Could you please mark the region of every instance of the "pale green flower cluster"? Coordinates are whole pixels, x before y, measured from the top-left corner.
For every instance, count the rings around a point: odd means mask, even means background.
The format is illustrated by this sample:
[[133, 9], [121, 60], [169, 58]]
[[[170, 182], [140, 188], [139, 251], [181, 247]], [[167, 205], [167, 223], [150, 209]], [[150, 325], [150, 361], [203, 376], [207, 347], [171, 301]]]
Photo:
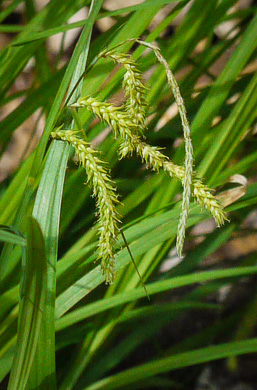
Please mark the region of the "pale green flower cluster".
[[[112, 105], [108, 103], [103, 103], [95, 98], [89, 97], [81, 97], [72, 107], [85, 107], [96, 116], [110, 125], [114, 131], [115, 137], [120, 140], [120, 147], [119, 149], [120, 157], [123, 158], [134, 152], [140, 156], [143, 162], [145, 162], [152, 170], [157, 171], [163, 169], [183, 183], [186, 176], [186, 168], [175, 164], [168, 159], [168, 157], [163, 154], [158, 147], [152, 146], [142, 141], [139, 135], [133, 132], [135, 126], [130, 120], [127, 114], [123, 112], [121, 108]], [[222, 225], [226, 219], [225, 213], [218, 201], [211, 193], [209, 189], [197, 178], [193, 177], [191, 185], [192, 189], [192, 194], [200, 204], [206, 208], [213, 216], [218, 226]]]
[[96, 204], [98, 211], [98, 231], [99, 235], [98, 248], [98, 257], [101, 261], [101, 267], [106, 279], [106, 283], [112, 283], [115, 276], [114, 249], [118, 232], [118, 226], [119, 220], [115, 205], [119, 203], [113, 181], [111, 179], [103, 162], [99, 159], [97, 151], [92, 149], [90, 144], [77, 136], [78, 131], [70, 130], [64, 130], [58, 129], [51, 134], [52, 138], [60, 139], [69, 143], [74, 147], [76, 156], [80, 164], [86, 169], [87, 177], [87, 183], [92, 187], [94, 196], [97, 200]]
[[[160, 52], [159, 48], [155, 45], [136, 40], [139, 43], [153, 50], [159, 62], [164, 66], [169, 84], [171, 88], [178, 107], [184, 133], [185, 147], [185, 167], [176, 165], [165, 156], [158, 147], [148, 145], [142, 138], [141, 134], [145, 128], [146, 103], [145, 96], [146, 88], [142, 80], [142, 75], [138, 70], [135, 62], [129, 55], [115, 52], [114, 49], [100, 53], [99, 58], [110, 58], [125, 68], [125, 73], [123, 81], [123, 86], [127, 100], [120, 108], [109, 103], [103, 102], [93, 97], [82, 97], [75, 103], [70, 106], [73, 108], [86, 108], [94, 115], [109, 125], [114, 132], [114, 137], [120, 141], [119, 152], [121, 159], [135, 152], [149, 168], [157, 172], [161, 169], [168, 172], [170, 176], [179, 180], [183, 186], [182, 208], [177, 233], [177, 249], [179, 256], [182, 256], [183, 246], [188, 215], [191, 195], [204, 207], [209, 211], [214, 218], [218, 226], [222, 225], [227, 218], [220, 204], [210, 191], [193, 173], [193, 148], [190, 136], [190, 130], [184, 103], [180, 93], [178, 85], [166, 61]], [[76, 155], [80, 163], [85, 167], [89, 182], [93, 189], [93, 193], [97, 200], [99, 241], [99, 257], [101, 261], [101, 266], [107, 283], [112, 283], [115, 274], [114, 253], [114, 247], [118, 232], [118, 216], [115, 206], [118, 201], [114, 185], [106, 169], [96, 153], [86, 141], [78, 137], [76, 131], [59, 129], [52, 133], [52, 137], [67, 141], [74, 146]]]
[[[175, 100], [177, 104], [184, 132], [185, 148], [185, 175], [182, 182], [184, 188], [182, 200], [182, 210], [179, 221], [177, 239], [177, 249], [179, 256], [182, 256], [186, 227], [190, 204], [193, 169], [193, 147], [190, 135], [190, 129], [186, 113], [185, 105], [175, 78], [172, 73], [166, 60], [161, 54], [158, 46], [153, 44], [142, 41], [137, 39], [136, 42], [151, 49], [160, 63], [164, 66], [168, 82], [172, 90]], [[115, 61], [122, 64], [126, 69], [123, 83], [128, 99], [129, 108], [128, 111], [132, 117], [132, 121], [139, 124], [142, 130], [144, 130], [145, 108], [145, 91], [140, 72], [138, 72], [136, 65], [132, 58], [125, 54], [117, 53], [116, 54], [114, 49], [108, 51], [104, 51], [98, 56], [110, 57]], [[141, 118], [143, 122], [137, 121], [137, 117]]]
[[[154, 52], [159, 62], [164, 66], [166, 73], [168, 82], [172, 90], [175, 100], [177, 104], [184, 132], [185, 150], [185, 174], [182, 182], [184, 189], [182, 200], [182, 210], [180, 218], [178, 227], [177, 242], [177, 249], [179, 256], [182, 256], [183, 246], [185, 237], [186, 225], [190, 206], [191, 188], [193, 172], [193, 147], [190, 134], [190, 129], [186, 113], [185, 105], [182, 97], [176, 80], [170, 69], [168, 64], [164, 57], [161, 55], [159, 47], [155, 45], [151, 44], [147, 44]], [[144, 44], [141, 40], [140, 43]]]
[[127, 99], [124, 107], [126, 111], [129, 115], [133, 123], [137, 125], [136, 131], [140, 130], [138, 129], [145, 130], [145, 107], [146, 109], [145, 93], [147, 89], [142, 79], [142, 73], [138, 70], [135, 62], [132, 57], [126, 54], [120, 53], [116, 53], [112, 50], [100, 53], [99, 57], [111, 58], [115, 62], [123, 65], [126, 71], [123, 78], [123, 88], [125, 92]]

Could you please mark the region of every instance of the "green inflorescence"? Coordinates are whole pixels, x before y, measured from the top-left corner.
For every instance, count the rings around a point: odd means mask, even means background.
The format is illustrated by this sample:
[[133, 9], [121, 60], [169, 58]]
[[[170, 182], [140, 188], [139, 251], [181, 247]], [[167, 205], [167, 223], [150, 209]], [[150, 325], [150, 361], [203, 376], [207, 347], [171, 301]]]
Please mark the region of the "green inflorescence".
[[[79, 98], [76, 103], [71, 104], [71, 108], [85, 108], [102, 121], [106, 122], [113, 130], [115, 138], [120, 141], [119, 154], [121, 159], [135, 152], [149, 168], [157, 172], [162, 169], [181, 182], [183, 186], [182, 208], [177, 233], [177, 253], [182, 256], [185, 234], [191, 195], [195, 198], [199, 203], [209, 211], [214, 218], [218, 226], [222, 225], [227, 220], [226, 215], [222, 207], [206, 186], [195, 175], [193, 171], [193, 148], [190, 136], [190, 129], [186, 114], [185, 106], [177, 83], [165, 59], [161, 54], [159, 48], [155, 45], [136, 40], [139, 43], [153, 50], [159, 62], [164, 66], [169, 84], [177, 104], [183, 127], [185, 144], [185, 162], [184, 166], [175, 165], [168, 157], [164, 155], [158, 147], [148, 145], [140, 134], [145, 130], [146, 102], [145, 97], [146, 87], [143, 82], [141, 72], [137, 69], [137, 65], [130, 55], [119, 53], [114, 49], [103, 51], [97, 58], [110, 58], [125, 68], [125, 74], [123, 80], [123, 86], [127, 100], [120, 108], [109, 103], [101, 101], [91, 96]], [[112, 283], [115, 276], [115, 253], [114, 248], [119, 232], [119, 217], [115, 207], [118, 202], [116, 190], [106, 165], [100, 159], [97, 151], [93, 149], [87, 141], [77, 135], [79, 131], [57, 129], [52, 134], [53, 138], [66, 141], [73, 145], [79, 163], [85, 168], [88, 178], [87, 182], [91, 185], [96, 201], [98, 212], [98, 231], [99, 235], [98, 252], [98, 257], [101, 261], [101, 267], [107, 283]]]

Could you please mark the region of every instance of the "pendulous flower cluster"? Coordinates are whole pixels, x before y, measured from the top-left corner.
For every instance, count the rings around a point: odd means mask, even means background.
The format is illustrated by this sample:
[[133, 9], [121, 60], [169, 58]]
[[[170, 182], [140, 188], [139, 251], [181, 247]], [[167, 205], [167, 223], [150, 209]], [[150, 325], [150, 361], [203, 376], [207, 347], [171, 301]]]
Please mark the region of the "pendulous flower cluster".
[[[132, 57], [126, 54], [118, 53], [113, 50], [104, 50], [98, 57], [111, 59], [125, 68], [125, 73], [123, 81], [123, 86], [127, 100], [120, 108], [109, 103], [103, 102], [91, 96], [79, 98], [76, 103], [71, 104], [71, 108], [85, 108], [102, 121], [106, 122], [112, 129], [115, 137], [120, 142], [119, 151], [120, 158], [136, 153], [147, 166], [154, 171], [165, 170], [170, 176], [179, 180], [183, 186], [182, 209], [178, 226], [177, 237], [177, 253], [182, 256], [183, 246], [191, 196], [197, 200], [199, 204], [208, 210], [214, 218], [219, 227], [227, 220], [225, 212], [217, 200], [210, 191], [193, 172], [193, 148], [190, 136], [190, 130], [185, 107], [178, 85], [165, 59], [161, 54], [159, 48], [155, 45], [136, 40], [139, 43], [153, 50], [159, 62], [164, 66], [169, 84], [171, 88], [178, 107], [184, 133], [185, 147], [185, 166], [179, 166], [175, 164], [161, 152], [160, 148], [148, 145], [144, 140], [141, 135], [145, 129], [146, 101], [145, 97], [146, 89], [142, 79], [142, 75]], [[112, 283], [115, 275], [114, 246], [117, 239], [119, 219], [115, 207], [118, 201], [114, 184], [105, 166], [99, 158], [97, 151], [93, 150], [88, 142], [77, 136], [78, 131], [70, 130], [63, 130], [59, 128], [52, 133], [52, 137], [66, 141], [74, 146], [76, 155], [80, 163], [85, 167], [89, 182], [93, 189], [93, 193], [97, 200], [99, 243], [99, 252], [98, 256], [101, 261], [101, 267], [107, 283]]]
[[126, 54], [121, 53], [117, 53], [116, 54], [114, 50], [100, 53], [99, 57], [106, 57], [110, 58], [115, 62], [119, 64], [123, 65], [126, 71], [123, 78], [123, 87], [125, 94], [127, 98], [126, 102], [124, 106], [125, 110], [131, 117], [133, 123], [137, 126], [135, 130], [145, 130], [145, 112], [146, 106], [145, 93], [147, 88], [143, 82], [142, 77], [142, 73], [138, 70], [135, 62], [132, 57]]
[[[107, 122], [113, 129], [115, 137], [121, 141], [119, 149], [120, 157], [123, 158], [130, 154], [134, 153], [138, 154], [145, 163], [153, 170], [158, 172], [161, 169], [167, 171], [171, 177], [174, 177], [183, 183], [186, 176], [186, 167], [178, 166], [168, 159], [168, 157], [163, 154], [158, 147], [152, 146], [142, 141], [139, 135], [133, 132], [135, 125], [131, 121], [127, 114], [120, 108], [107, 103], [103, 103], [95, 98], [89, 97], [83, 97], [73, 104], [73, 107], [85, 107], [96, 116], [103, 121]], [[200, 204], [206, 208], [214, 218], [218, 226], [222, 225], [226, 219], [225, 212], [219, 203], [206, 186], [197, 178], [193, 177], [191, 187], [192, 185], [192, 194]]]
[[60, 139], [69, 143], [74, 147], [76, 156], [80, 164], [85, 168], [87, 175], [87, 183], [92, 187], [94, 196], [97, 200], [96, 204], [98, 211], [98, 231], [99, 235], [98, 248], [98, 257], [101, 261], [101, 267], [106, 279], [106, 283], [112, 283], [115, 276], [114, 249], [119, 228], [118, 227], [119, 220], [116, 208], [116, 204], [119, 203], [115, 187], [113, 182], [104, 164], [100, 159], [96, 150], [92, 149], [89, 143], [77, 136], [78, 131], [70, 130], [61, 130], [60, 128], [52, 132], [51, 136], [56, 139]]

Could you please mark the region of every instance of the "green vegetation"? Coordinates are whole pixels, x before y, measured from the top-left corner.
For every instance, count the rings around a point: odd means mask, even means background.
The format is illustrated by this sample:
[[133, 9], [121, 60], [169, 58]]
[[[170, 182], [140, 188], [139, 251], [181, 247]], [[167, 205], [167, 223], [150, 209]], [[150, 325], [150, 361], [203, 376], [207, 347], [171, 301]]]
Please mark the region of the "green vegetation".
[[[230, 287], [228, 295], [244, 283], [249, 286], [257, 271], [255, 247], [236, 256], [233, 264], [224, 255], [226, 246], [255, 235], [256, 225], [244, 221], [255, 209], [257, 200], [255, 130], [257, 94], [256, 57], [257, 16], [255, 7], [235, 8], [236, 0], [195, 0], [173, 34], [167, 29], [191, 1], [183, 0], [170, 7], [174, 1], [146, 0], [140, 4], [107, 12], [103, 0], [83, 1], [52, 0], [41, 11], [37, 11], [33, 0], [23, 2], [26, 24], [22, 26], [2, 24], [0, 32], [18, 34], [0, 53], [0, 97], [2, 110], [22, 95], [18, 105], [2, 119], [0, 137], [2, 155], [8, 150], [15, 130], [39, 110], [46, 120], [42, 137], [30, 155], [20, 161], [16, 170], [0, 183], [0, 238], [1, 242], [0, 271], [0, 379], [7, 390], [156, 388], [187, 389], [199, 376], [204, 363], [226, 358], [231, 371], [241, 365], [238, 356], [257, 352], [257, 340], [254, 333], [257, 306], [256, 289], [249, 288], [246, 301], [236, 294], [237, 304], [229, 307], [229, 297], [218, 301], [218, 296], [224, 287]], [[71, 58], [64, 64], [61, 60], [64, 48], [50, 61], [46, 40], [55, 34], [66, 32], [78, 26], [83, 28]], [[11, 89], [31, 58], [35, 60], [33, 81], [28, 88], [16, 93]], [[192, 173], [192, 152], [184, 109], [176, 105], [180, 95], [173, 96], [175, 82], [163, 58], [176, 77], [187, 110], [194, 152]], [[101, 34], [92, 33], [95, 22], [105, 16], [112, 16], [114, 24]], [[171, 268], [170, 264], [178, 230], [177, 248], [181, 255], [186, 223], [187, 227], [183, 260]], [[68, 19], [84, 6], [90, 7], [88, 19], [70, 24]], [[11, 1], [0, 13], [3, 22], [23, 1]], [[171, 332], [183, 318], [189, 323], [186, 332], [181, 331], [175, 343]], [[149, 302], [120, 231], [121, 227], [150, 298]], [[229, 183], [238, 181], [238, 174], [245, 176], [251, 184], [231, 187]], [[217, 39], [217, 29], [232, 20], [225, 35]], [[218, 250], [221, 262], [207, 263]], [[207, 222], [212, 215], [221, 227], [217, 228]], [[197, 312], [201, 323], [200, 329], [192, 324]], [[159, 21], [154, 17], [163, 9], [167, 15]], [[217, 62], [222, 62], [222, 72], [214, 71]], [[226, 217], [220, 204], [224, 205], [229, 221], [223, 224]], [[123, 88], [127, 100], [123, 103], [120, 92]], [[157, 43], [160, 50], [148, 50]], [[110, 133], [109, 125], [113, 128], [116, 139]], [[137, 43], [142, 40], [149, 48]], [[204, 229], [199, 234], [199, 222]], [[210, 322], [202, 318], [215, 318]]]

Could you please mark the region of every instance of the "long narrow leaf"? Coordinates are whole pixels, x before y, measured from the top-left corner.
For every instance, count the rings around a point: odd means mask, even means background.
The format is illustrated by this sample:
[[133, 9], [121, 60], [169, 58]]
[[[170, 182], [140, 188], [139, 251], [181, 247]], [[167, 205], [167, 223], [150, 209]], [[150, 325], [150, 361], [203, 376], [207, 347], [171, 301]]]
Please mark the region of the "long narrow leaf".
[[217, 345], [212, 346], [197, 350], [189, 351], [185, 353], [174, 355], [170, 357], [154, 361], [131, 369], [107, 378], [85, 388], [84, 390], [108, 390], [121, 388], [158, 374], [183, 367], [192, 366], [199, 364], [234, 356], [256, 352], [257, 348], [257, 338], [247, 340]]
[[55, 274], [57, 256], [58, 238], [60, 210], [63, 186], [67, 161], [69, 154], [69, 146], [61, 142], [54, 142], [51, 147], [37, 194], [33, 215], [41, 226], [46, 245], [47, 267], [47, 304], [44, 311], [41, 330], [35, 359], [29, 380], [29, 388], [33, 389], [36, 386], [43, 389], [47, 386], [55, 387], [55, 348], [54, 325], [54, 315], [56, 279]]
[[14, 244], [17, 244], [22, 246], [26, 246], [26, 240], [19, 232], [12, 228], [8, 226], [2, 225], [0, 225], [0, 241], [7, 242]]
[[18, 337], [16, 350], [12, 367], [8, 390], [25, 390], [35, 354], [42, 320], [43, 312], [45, 307], [46, 285], [46, 260], [45, 245], [41, 229], [36, 219], [30, 218], [27, 223], [27, 245], [26, 252], [24, 249], [23, 268], [24, 272], [21, 292]]

